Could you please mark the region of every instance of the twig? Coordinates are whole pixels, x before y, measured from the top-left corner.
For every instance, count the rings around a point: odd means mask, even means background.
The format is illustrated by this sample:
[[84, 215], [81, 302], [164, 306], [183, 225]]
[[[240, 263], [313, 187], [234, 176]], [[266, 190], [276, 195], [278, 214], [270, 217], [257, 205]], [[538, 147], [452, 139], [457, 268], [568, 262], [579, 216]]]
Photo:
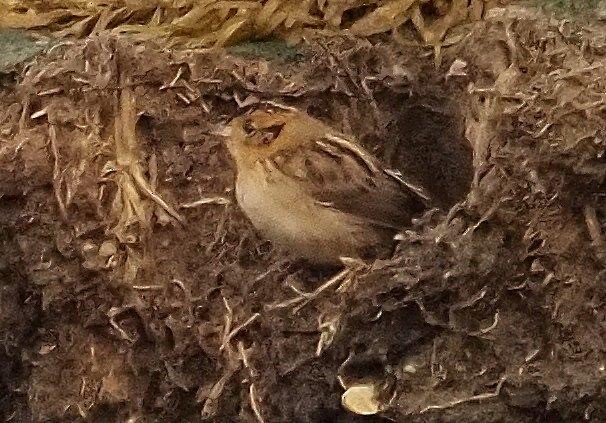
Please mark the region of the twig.
[[345, 292], [358, 280], [353, 276], [356, 276], [352, 274], [345, 278], [338, 288], [335, 291], [340, 294], [341, 293]]
[[322, 42], [318, 41], [318, 44], [325, 52], [334, 62], [336, 64], [340, 66], [342, 70], [344, 70], [346, 74], [349, 78], [353, 85], [361, 92], [365, 93], [361, 87], [359, 82], [356, 80], [355, 76], [350, 68], [338, 57], [332, 53], [328, 47]]
[[279, 309], [287, 308], [296, 304], [303, 300], [303, 297], [298, 296], [300, 297], [294, 297], [279, 303], [275, 304], [267, 305], [265, 308], [266, 310], [271, 311]]
[[180, 223], [183, 225], [185, 224], [185, 219], [177, 212], [156, 193], [151, 189], [141, 173], [140, 167], [136, 166], [132, 166], [131, 171], [131, 175], [133, 179], [142, 192], [155, 202], [161, 207], [170, 215]]
[[234, 92], [233, 97], [237, 104], [239, 108], [242, 108], [247, 107], [251, 105], [259, 103], [260, 99], [256, 96], [252, 95], [247, 96], [244, 100], [241, 100], [239, 94], [236, 92]]
[[495, 398], [499, 396], [503, 383], [507, 380], [504, 375], [499, 381], [494, 392], [490, 393], [481, 394], [462, 399], [449, 402], [445, 404], [439, 405], [431, 405], [426, 407], [419, 412], [419, 414], [423, 414], [427, 412], [427, 411], [448, 409], [467, 402], [479, 401], [487, 399]]
[[379, 108], [371, 90], [368, 86], [366, 80], [375, 81], [379, 79], [376, 77], [367, 76], [361, 79], [360, 85], [367, 98], [371, 104], [374, 116], [377, 121], [380, 121], [381, 115]]
[[171, 282], [180, 288], [184, 295], [186, 299], [187, 303], [187, 308], [191, 319], [193, 319], [194, 312], [193, 309], [193, 300], [191, 292], [185, 285], [181, 280], [176, 279], [172, 279]]
[[319, 296], [322, 292], [331, 287], [338, 284], [349, 275], [352, 269], [346, 268], [331, 278], [311, 293], [303, 292], [291, 286], [291, 288], [297, 292], [298, 296], [284, 301], [280, 303], [266, 306], [266, 309], [271, 311], [277, 309], [286, 308], [301, 302], [293, 311], [293, 314], [297, 313], [300, 309]]
[[433, 383], [433, 387], [437, 386], [440, 382], [445, 380], [447, 373], [444, 369], [441, 363], [437, 362], [438, 349], [437, 351], [438, 345], [438, 340], [435, 338], [432, 346], [432, 350], [430, 358], [430, 369], [432, 378], [436, 381]]
[[182, 93], [178, 93], [176, 94], [179, 99], [183, 101], [186, 105], [190, 105], [192, 101], [187, 97], [183, 94]]
[[233, 329], [224, 339], [219, 351], [222, 351], [227, 345], [238, 333], [251, 324], [260, 316], [260, 313], [256, 313], [248, 319], [242, 324]]
[[226, 384], [239, 369], [240, 367], [239, 360], [237, 365], [230, 365], [226, 370], [219, 380], [215, 383], [211, 389], [209, 394], [204, 403], [202, 410], [202, 417], [205, 418], [212, 417], [217, 414], [219, 405], [219, 401], [218, 401], [222, 394]]
[[229, 198], [220, 196], [214, 197], [205, 197], [190, 203], [184, 203], [180, 205], [180, 208], [195, 208], [200, 206], [209, 204], [226, 205], [231, 204], [231, 200]]
[[496, 202], [483, 214], [478, 222], [472, 226], [468, 227], [463, 234], [463, 237], [473, 232], [477, 229], [485, 222], [489, 220], [498, 210], [503, 203], [507, 201], [511, 200], [511, 197], [505, 197]]
[[[254, 279], [253, 283], [257, 283], [264, 279], [271, 274], [276, 271], [280, 271], [282, 267], [285, 263], [284, 261], [279, 261], [281, 262], [276, 263], [268, 268], [267, 270], [258, 276]], [[288, 263], [287, 260], [286, 263]]]
[[59, 157], [57, 145], [57, 139], [56, 128], [54, 124], [49, 124], [49, 135], [51, 147], [52, 154], [54, 159], [53, 180], [53, 185], [55, 196], [57, 200], [61, 216], [64, 221], [67, 221], [67, 213], [65, 205], [61, 196], [61, 185]]
[[325, 321], [322, 320], [324, 316], [320, 315], [318, 318], [318, 328], [320, 332], [320, 335], [316, 349], [316, 357], [320, 357], [325, 348], [331, 345], [337, 332], [339, 324], [339, 320], [338, 316], [332, 319], [329, 319]]
[[61, 87], [58, 87], [50, 89], [41, 91], [37, 93], [38, 96], [42, 96], [51, 95], [59, 93], [63, 91], [63, 88]]
[[499, 321], [499, 312], [497, 311], [494, 316], [494, 320], [492, 324], [486, 328], [480, 330], [475, 332], [470, 333], [469, 335], [474, 336], [478, 336], [483, 335], [493, 330], [498, 325]]
[[269, 100], [263, 100], [259, 103], [265, 104], [286, 110], [294, 111], [297, 110], [297, 109], [291, 106], [286, 105], [275, 101]]
[[123, 329], [118, 324], [115, 319], [118, 316], [124, 312], [130, 310], [134, 308], [133, 306], [125, 306], [123, 307], [113, 307], [109, 310], [107, 314], [109, 318], [109, 322], [112, 327], [121, 335], [121, 337], [131, 343], [136, 341]]
[[[256, 418], [259, 423], [264, 423], [264, 420], [258, 404], [255, 385], [251, 382], [249, 389], [249, 397], [251, 408]], [[248, 358], [247, 353], [242, 342], [238, 342], [237, 348], [242, 362], [244, 366], [248, 371], [250, 378], [254, 377], [254, 371], [251, 367]]]
[[259, 423], [265, 423], [264, 419], [263, 418], [258, 405], [257, 404], [255, 389], [255, 387], [253, 383], [252, 382], [249, 388], [249, 394], [251, 406], [256, 418]]
[[23, 103], [22, 106], [22, 110], [21, 115], [19, 121], [19, 131], [22, 132], [25, 130], [26, 124], [27, 115], [28, 115], [30, 107], [30, 100], [28, 96]]
[[482, 299], [484, 298], [488, 290], [488, 286], [484, 286], [479, 292], [474, 295], [469, 299], [465, 301], [455, 304], [449, 308], [449, 323], [452, 325], [455, 321], [455, 312], [467, 308], [472, 307]]
[[200, 104], [205, 113], [210, 113], [210, 107], [204, 100], [200, 99]]
[[33, 113], [30, 117], [30, 119], [37, 119], [46, 115], [47, 115], [48, 110], [49, 109], [45, 108]]
[[252, 377], [252, 372], [250, 364], [246, 350], [242, 341], [237, 342], [237, 348], [240, 355], [240, 357], [245, 368], [248, 369]]
[[226, 299], [222, 297], [227, 312], [225, 316], [225, 322], [222, 339], [222, 346], [221, 348], [228, 343], [227, 341], [229, 333], [231, 332], [231, 327], [233, 320], [233, 310]]
[[181, 280], [177, 279], [172, 279], [171, 282], [180, 288], [188, 299], [191, 300], [191, 292], [187, 289], [185, 285]]
[[346, 268], [330, 279], [323, 284], [311, 293], [301, 298], [303, 302], [293, 310], [293, 314], [295, 314], [317, 297], [323, 292], [329, 288], [339, 284], [349, 275], [352, 270], [348, 268]]
[[586, 223], [590, 237], [592, 241], [593, 246], [596, 251], [596, 255], [600, 261], [606, 261], [606, 242], [604, 239], [602, 231], [601, 226], [598, 220], [597, 215], [595, 208], [587, 204], [584, 209], [584, 214]]
[[199, 81], [199, 82], [207, 84], [219, 84], [223, 83], [223, 80], [219, 79], [206, 78], [202, 78], [197, 80]]
[[183, 67], [179, 67], [179, 68], [176, 75], [172, 81], [168, 84], [163, 85], [158, 89], [161, 91], [165, 90], [165, 89], [174, 87], [178, 80], [179, 80], [183, 73]]
[[[144, 178], [141, 166], [137, 157], [137, 153], [140, 146], [138, 141], [135, 127], [137, 120], [134, 103], [135, 101], [131, 88], [125, 88], [121, 90], [116, 101], [118, 115], [116, 119], [115, 131], [116, 157], [117, 163], [127, 169], [126, 174], [131, 177], [139, 191], [160, 206], [171, 216], [181, 224], [185, 225], [185, 219], [160, 197], [150, 186], [149, 182]], [[127, 86], [127, 81], [120, 81], [123, 86]]]
[[199, 95], [199, 91], [198, 91], [191, 86], [187, 81], [183, 80], [181, 82], [182, 84], [191, 95], [195, 97]]
[[146, 291], [161, 290], [165, 287], [158, 285], [136, 285], [132, 286], [132, 289], [142, 291]]

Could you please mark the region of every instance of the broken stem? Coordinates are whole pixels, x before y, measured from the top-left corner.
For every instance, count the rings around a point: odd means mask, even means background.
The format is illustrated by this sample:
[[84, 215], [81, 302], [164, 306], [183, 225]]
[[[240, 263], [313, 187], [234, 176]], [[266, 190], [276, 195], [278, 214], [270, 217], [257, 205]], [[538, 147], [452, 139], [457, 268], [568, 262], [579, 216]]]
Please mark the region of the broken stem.
[[109, 310], [107, 314], [109, 318], [109, 322], [112, 327], [119, 333], [121, 337], [131, 343], [135, 343], [135, 339], [128, 334], [116, 321], [117, 316], [118, 316], [126, 311], [134, 309], [134, 306], [125, 306], [123, 307], [113, 307]]
[[120, 91], [119, 106], [119, 117], [116, 123], [115, 134], [116, 151], [117, 163], [123, 167], [131, 177], [139, 191], [156, 203], [181, 224], [185, 222], [184, 218], [159, 196], [150, 186], [147, 180], [144, 178], [142, 169], [138, 159], [138, 149], [139, 145], [136, 135], [136, 124], [137, 120], [134, 103], [134, 96], [131, 89], [123, 83], [124, 88]]
[[248, 319], [242, 324], [238, 326], [235, 328], [224, 337], [224, 340], [219, 350], [222, 351], [227, 345], [238, 333], [251, 324], [260, 316], [260, 313], [256, 313]]
[[327, 281], [311, 293], [301, 298], [302, 303], [293, 309], [293, 314], [295, 314], [312, 301], [322, 294], [326, 290], [329, 288], [339, 284], [352, 272], [352, 269], [346, 268], [340, 272], [336, 275]]
[[228, 341], [228, 337], [231, 331], [231, 327], [233, 320], [233, 310], [226, 299], [223, 296], [223, 301], [227, 312], [224, 318], [225, 322], [222, 339], [223, 339], [221, 349], [223, 349], [225, 345], [227, 345]]
[[190, 203], [184, 203], [179, 206], [182, 208], [195, 208], [204, 205], [211, 204], [222, 205], [226, 205], [231, 204], [231, 200], [228, 198], [220, 196], [214, 197], [205, 197]]
[[256, 396], [255, 387], [253, 383], [252, 382], [249, 388], [249, 394], [251, 407], [254, 413], [256, 418], [259, 423], [263, 423], [265, 422], [260, 411], [259, 407], [257, 403]]
[[59, 157], [57, 145], [57, 137], [56, 128], [54, 124], [49, 124], [49, 134], [51, 149], [53, 156], [54, 160], [53, 179], [53, 183], [54, 193], [58, 203], [60, 213], [63, 220], [67, 222], [67, 213], [65, 205], [61, 196], [61, 185]]
[[590, 237], [598, 259], [602, 261], [606, 261], [606, 242], [603, 235], [600, 223], [597, 217], [597, 214], [595, 208], [587, 204], [584, 209], [584, 214], [586, 223]]
[[202, 410], [202, 414], [203, 418], [213, 417], [217, 414], [219, 407], [219, 400], [224, 390], [227, 383], [232, 377], [240, 368], [239, 362], [238, 360], [238, 365], [231, 365], [227, 368], [225, 372], [218, 381], [214, 384], [209, 393], [204, 403]]
[[423, 414], [428, 411], [435, 410], [441, 410], [451, 408], [464, 403], [483, 400], [488, 399], [495, 398], [499, 396], [503, 383], [507, 380], [504, 375], [499, 381], [494, 392], [490, 393], [481, 394], [462, 399], [449, 402], [445, 404], [439, 405], [431, 405], [421, 410], [418, 414]]

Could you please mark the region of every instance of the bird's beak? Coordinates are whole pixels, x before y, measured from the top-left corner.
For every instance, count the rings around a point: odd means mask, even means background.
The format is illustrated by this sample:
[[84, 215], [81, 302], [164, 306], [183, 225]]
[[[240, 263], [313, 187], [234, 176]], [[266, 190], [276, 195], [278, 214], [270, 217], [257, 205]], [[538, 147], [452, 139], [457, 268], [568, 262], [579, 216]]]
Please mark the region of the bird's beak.
[[230, 137], [232, 132], [231, 127], [227, 125], [223, 124], [216, 125], [210, 132], [211, 135], [214, 135], [224, 137]]

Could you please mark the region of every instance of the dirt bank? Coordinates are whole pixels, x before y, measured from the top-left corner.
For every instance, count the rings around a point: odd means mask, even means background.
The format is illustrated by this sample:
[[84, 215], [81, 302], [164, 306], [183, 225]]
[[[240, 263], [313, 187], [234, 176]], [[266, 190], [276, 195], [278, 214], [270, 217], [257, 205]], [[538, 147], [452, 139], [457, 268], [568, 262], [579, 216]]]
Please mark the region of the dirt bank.
[[[381, 35], [368, 41], [344, 38], [310, 38], [292, 54], [261, 58], [238, 51], [164, 51], [160, 46], [104, 36], [55, 47], [2, 88], [0, 115], [0, 394], [0, 415], [10, 421], [264, 421], [268, 422], [443, 421], [604, 421], [606, 417], [605, 205], [606, 145], [606, 36], [602, 25], [580, 25], [514, 7], [493, 10], [487, 20], [461, 28], [441, 51], [437, 68], [434, 51]], [[258, 236], [232, 201], [233, 169], [221, 141], [208, 133], [210, 128], [264, 99], [296, 106], [357, 137], [386, 162], [427, 185], [440, 206], [403, 232], [394, 258], [359, 269], [353, 278], [310, 299], [299, 292], [311, 292], [332, 276], [284, 262], [284, 255]], [[379, 382], [384, 411], [375, 417], [358, 418], [341, 409], [339, 378]]]

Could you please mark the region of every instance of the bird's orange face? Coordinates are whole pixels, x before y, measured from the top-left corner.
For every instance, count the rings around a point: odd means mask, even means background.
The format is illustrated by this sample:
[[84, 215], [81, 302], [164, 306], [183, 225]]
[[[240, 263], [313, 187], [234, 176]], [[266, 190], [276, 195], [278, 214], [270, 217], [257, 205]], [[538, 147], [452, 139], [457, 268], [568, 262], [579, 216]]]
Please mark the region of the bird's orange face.
[[250, 166], [261, 160], [269, 158], [282, 151], [294, 150], [303, 145], [313, 145], [314, 141], [333, 131], [320, 121], [294, 109], [274, 107], [263, 107], [233, 119], [221, 134], [227, 137], [226, 144], [237, 165]]
[[244, 137], [242, 141], [246, 146], [261, 148], [271, 145], [281, 134], [288, 120], [286, 113], [269, 109], [270, 110], [256, 110], [249, 115], [243, 117], [242, 128]]
[[264, 109], [258, 109], [252, 112], [236, 118], [229, 123], [226, 133], [227, 139], [226, 145], [237, 164], [252, 163], [261, 158], [268, 157], [273, 153], [287, 146], [293, 141], [291, 136], [293, 121], [293, 112], [288, 110]]

